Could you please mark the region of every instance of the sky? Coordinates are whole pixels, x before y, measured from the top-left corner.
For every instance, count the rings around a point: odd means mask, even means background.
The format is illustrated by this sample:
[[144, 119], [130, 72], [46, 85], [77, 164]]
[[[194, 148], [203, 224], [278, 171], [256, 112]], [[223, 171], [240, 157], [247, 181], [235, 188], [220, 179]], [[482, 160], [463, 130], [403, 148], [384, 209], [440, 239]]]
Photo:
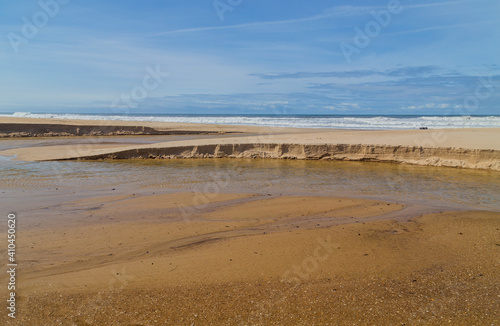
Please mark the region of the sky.
[[500, 1], [488, 0], [413, 1], [409, 0], [370, 1], [200, 0], [181, 1], [165, 0], [132, 1], [86, 0], [25, 0], [0, 2], [0, 112], [96, 113], [117, 114], [290, 114], [383, 114], [500, 115]]

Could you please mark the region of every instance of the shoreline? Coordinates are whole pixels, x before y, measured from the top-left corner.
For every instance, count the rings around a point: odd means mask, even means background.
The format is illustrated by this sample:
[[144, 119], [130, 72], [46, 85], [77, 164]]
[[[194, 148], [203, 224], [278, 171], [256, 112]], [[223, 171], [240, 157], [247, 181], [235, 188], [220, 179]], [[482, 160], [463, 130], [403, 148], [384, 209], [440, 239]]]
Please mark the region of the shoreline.
[[[27, 128], [34, 128], [33, 137], [43, 137], [47, 128], [62, 128], [66, 127], [69, 129], [76, 127], [93, 127], [103, 129], [102, 135], [105, 136], [107, 129], [113, 127], [118, 129], [111, 131], [118, 135], [120, 131], [119, 127], [123, 129], [122, 135], [126, 135], [126, 131], [131, 136], [135, 131], [139, 135], [148, 135], [147, 131], [159, 133], [164, 132], [176, 132], [183, 131], [202, 134], [209, 133], [219, 134], [230, 133], [247, 133], [249, 134], [261, 131], [264, 129], [278, 129], [284, 132], [303, 132], [309, 129], [303, 128], [262, 127], [256, 126], [247, 126], [216, 124], [183, 123], [171, 122], [133, 121], [109, 120], [90, 120], [68, 119], [30, 118], [8, 117], [0, 117], [0, 139], [12, 137], [7, 134], [2, 136], [2, 125], [15, 125], [19, 126], [20, 130], [13, 130], [9, 133], [17, 133], [22, 132]], [[140, 126], [141, 130], [132, 130]], [[79, 136], [86, 136], [82, 132]], [[144, 133], [141, 127], [145, 128]], [[57, 137], [56, 132], [53, 136]]]
[[[454, 206], [443, 198], [443, 206], [423, 195], [420, 188], [441, 192], [448, 187], [456, 188], [475, 201], [483, 197], [469, 189], [485, 178], [496, 180], [496, 173], [434, 170], [429, 168], [412, 178], [397, 179], [408, 172], [393, 173], [400, 168], [382, 166], [381, 180], [392, 187], [371, 186], [375, 195], [392, 188], [377, 199], [365, 193], [372, 170], [361, 172], [350, 166], [336, 170], [327, 165], [318, 173], [305, 162], [258, 162], [259, 158], [310, 160], [348, 159], [389, 161], [399, 159], [426, 165], [465, 162], [478, 166], [498, 162], [498, 130], [390, 131], [305, 130], [225, 127], [225, 131], [239, 134], [146, 135], [0, 139], [0, 155], [18, 155], [17, 159], [43, 160], [92, 158], [101, 160], [107, 157], [152, 159], [139, 165], [112, 163], [108, 169], [101, 169], [105, 163], [53, 162], [20, 165], [5, 181], [21, 179], [12, 188], [6, 187], [0, 200], [8, 212], [15, 212], [22, 222], [16, 236], [20, 263], [17, 319], [11, 325], [65, 324], [100, 325], [115, 323], [131, 325], [154, 319], [158, 324], [294, 325], [299, 324], [395, 324], [410, 323], [441, 324], [445, 320], [459, 324], [495, 324], [498, 320], [498, 263], [491, 259], [498, 253], [499, 211]], [[230, 169], [223, 164], [204, 170], [194, 161], [158, 164], [162, 169], [151, 169], [162, 158], [246, 157], [255, 158], [247, 166], [266, 172], [253, 174], [246, 167]], [[162, 125], [157, 128], [198, 131], [217, 130], [214, 126], [184, 126]], [[399, 186], [415, 194], [414, 201], [398, 201]], [[359, 188], [341, 188], [345, 178], [360, 178]], [[447, 185], [442, 180], [448, 173], [459, 182]], [[460, 175], [469, 174], [473, 181], [460, 183]], [[268, 171], [273, 164], [285, 164], [287, 168]], [[433, 139], [441, 139], [439, 146], [430, 146]], [[299, 170], [291, 167], [302, 164], [308, 167]], [[19, 162], [8, 162], [7, 171]], [[432, 183], [423, 188], [417, 182]], [[0, 324], [7, 318], [5, 314], [0, 317]], [[316, 188], [325, 182], [330, 186]], [[194, 165], [186, 169], [179, 165]]]
[[[1, 117], [0, 122], [0, 134], [10, 135], [8, 139], [33, 139], [20, 137], [10, 137], [14, 135], [26, 135], [46, 137], [47, 144], [43, 146], [31, 147], [27, 141], [26, 146], [0, 151], [1, 156], [15, 156], [17, 160], [32, 161], [122, 159], [227, 158], [292, 159], [360, 161], [449, 167], [500, 171], [500, 128], [468, 129], [404, 130], [375, 130], [305, 129], [270, 127], [192, 124], [128, 121], [97, 121]], [[108, 141], [107, 135], [132, 137], [129, 144]], [[148, 143], [134, 143], [134, 137], [139, 139], [148, 135], [159, 137]], [[84, 143], [75, 144], [72, 137], [67, 137], [67, 143], [61, 141], [65, 136], [87, 137]], [[178, 140], [171, 136], [190, 135], [192, 139]], [[59, 139], [56, 146], [50, 146], [51, 139]]]

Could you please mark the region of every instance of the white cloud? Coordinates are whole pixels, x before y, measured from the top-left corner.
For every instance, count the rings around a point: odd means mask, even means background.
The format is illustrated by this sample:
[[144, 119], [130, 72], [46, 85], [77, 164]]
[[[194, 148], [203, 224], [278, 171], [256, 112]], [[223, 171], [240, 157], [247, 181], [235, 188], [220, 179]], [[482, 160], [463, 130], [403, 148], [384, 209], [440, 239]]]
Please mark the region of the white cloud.
[[427, 104], [415, 105], [402, 107], [399, 109], [404, 110], [411, 110], [430, 109], [447, 109], [452, 108], [457, 109], [461, 107], [458, 105], [453, 105], [445, 103], [438, 104], [436, 103], [425, 103]]

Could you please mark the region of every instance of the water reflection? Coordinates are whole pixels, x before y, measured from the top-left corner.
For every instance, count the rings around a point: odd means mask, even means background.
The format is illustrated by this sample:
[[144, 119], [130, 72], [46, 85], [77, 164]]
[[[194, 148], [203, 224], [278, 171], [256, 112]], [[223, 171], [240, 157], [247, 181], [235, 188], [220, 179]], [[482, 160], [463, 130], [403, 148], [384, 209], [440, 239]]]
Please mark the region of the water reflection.
[[390, 200], [421, 202], [437, 202], [483, 209], [500, 210], [500, 173], [492, 171], [480, 171], [448, 168], [426, 167], [378, 163], [272, 160], [196, 159], [198, 160], [126, 160], [90, 162], [69, 161], [55, 162], [28, 162], [2, 161], [0, 187], [5, 188], [29, 187], [34, 188], [77, 186], [86, 189], [98, 189], [113, 186], [149, 187], [156, 188], [179, 189], [190, 191], [213, 181], [216, 175], [225, 179], [224, 188], [220, 191], [233, 192], [266, 192], [295, 194], [317, 194], [343, 196], [357, 196]]

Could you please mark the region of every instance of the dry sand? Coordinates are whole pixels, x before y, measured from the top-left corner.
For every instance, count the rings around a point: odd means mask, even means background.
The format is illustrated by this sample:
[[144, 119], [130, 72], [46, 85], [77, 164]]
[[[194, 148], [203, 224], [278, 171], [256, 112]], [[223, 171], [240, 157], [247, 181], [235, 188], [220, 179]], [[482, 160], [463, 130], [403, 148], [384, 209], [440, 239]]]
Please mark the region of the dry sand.
[[[391, 130], [385, 131], [302, 129], [259, 127], [142, 122], [117, 122], [105, 121], [100, 127], [106, 130], [117, 128], [133, 128], [140, 130], [139, 134], [167, 131], [164, 142], [157, 138], [155, 142], [147, 144], [142, 143], [130, 144], [107, 142], [105, 137], [90, 138], [86, 143], [76, 142], [69, 138], [67, 144], [51, 146], [17, 148], [0, 151], [0, 155], [15, 156], [21, 160], [136, 158], [207, 158], [214, 157], [299, 159], [318, 159], [385, 162], [495, 170], [500, 171], [500, 129]], [[96, 121], [32, 119], [20, 118], [0, 118], [0, 135], [3, 125], [16, 130], [12, 125], [17, 124], [19, 131], [39, 129], [39, 133], [35, 132], [31, 135], [43, 136], [52, 129], [70, 126], [83, 128], [96, 125]], [[204, 135], [210, 134], [214, 137], [204, 137], [200, 139], [178, 140], [170, 138], [169, 134], [185, 133]]]
[[197, 201], [195, 192], [169, 194], [101, 197], [62, 203], [48, 209], [59, 212], [44, 224], [28, 220], [19, 234], [19, 254], [21, 264], [18, 282], [18, 317], [12, 325], [344, 325], [442, 325], [496, 325], [500, 320], [499, 213], [472, 211], [445, 212], [413, 217], [404, 213], [403, 205], [369, 200], [327, 197], [293, 197], [250, 194], [216, 194], [201, 206], [191, 206]]
[[[481, 211], [448, 211], [431, 213], [424, 207], [372, 200], [316, 196], [306, 197], [261, 193], [216, 193], [212, 194], [182, 193], [131, 193], [112, 196], [98, 196], [77, 200], [54, 199], [39, 204], [40, 218], [22, 218], [18, 234], [17, 319], [9, 319], [5, 310], [0, 316], [0, 324], [15, 325], [443, 325], [500, 325], [500, 222], [500, 213]], [[82, 143], [82, 138], [56, 138], [35, 142], [31, 139], [21, 140], [0, 155], [16, 155], [23, 160], [40, 160], [68, 158], [142, 157], [249, 157], [374, 160], [404, 163], [498, 169], [500, 145], [499, 129], [372, 131], [311, 130], [166, 124], [149, 125], [127, 122], [124, 126], [143, 126], [171, 131], [187, 131], [196, 138], [181, 140], [171, 135], [129, 137], [125, 142], [106, 137], [96, 137]], [[37, 196], [34, 190], [27, 189], [23, 196], [36, 207]], [[95, 121], [88, 122], [60, 120], [59, 125], [95, 125]], [[34, 120], [2, 119], [0, 123], [34, 124]], [[7, 298], [7, 289], [2, 285], [1, 296]], [[7, 275], [2, 272], [1, 283], [6, 285]], [[2, 245], [0, 251], [5, 258], [7, 250]]]

